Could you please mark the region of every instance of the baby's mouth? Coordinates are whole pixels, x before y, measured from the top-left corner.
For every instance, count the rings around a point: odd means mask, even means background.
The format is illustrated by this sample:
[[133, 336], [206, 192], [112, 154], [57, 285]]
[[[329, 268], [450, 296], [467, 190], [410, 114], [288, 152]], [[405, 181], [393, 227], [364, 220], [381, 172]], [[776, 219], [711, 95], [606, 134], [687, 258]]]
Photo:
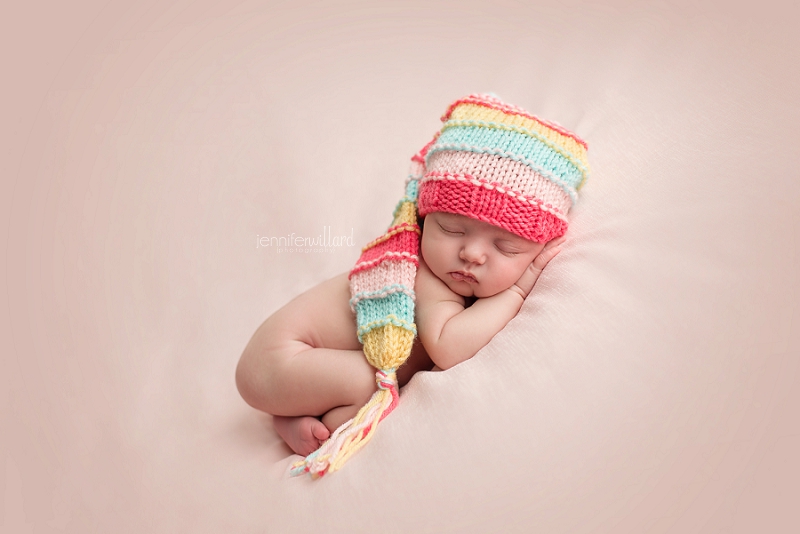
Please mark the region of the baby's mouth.
[[459, 281], [475, 283], [477, 282], [477, 279], [472, 275], [466, 272], [462, 271], [452, 272], [448, 273], [454, 280]]

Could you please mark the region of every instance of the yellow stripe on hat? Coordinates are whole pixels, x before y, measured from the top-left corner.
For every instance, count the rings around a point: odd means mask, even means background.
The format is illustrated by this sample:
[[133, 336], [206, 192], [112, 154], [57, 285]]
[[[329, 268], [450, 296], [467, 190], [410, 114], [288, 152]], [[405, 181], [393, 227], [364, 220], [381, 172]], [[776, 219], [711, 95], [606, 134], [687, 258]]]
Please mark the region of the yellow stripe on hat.
[[363, 348], [366, 358], [372, 366], [378, 369], [391, 369], [399, 367], [407, 360], [411, 352], [414, 339], [414, 332], [389, 324], [380, 327], [369, 331], [363, 337]]
[[568, 153], [564, 155], [575, 162], [578, 167], [586, 170], [585, 174], [588, 174], [589, 167], [585, 147], [570, 137], [562, 134], [555, 130], [546, 126], [540, 122], [525, 116], [507, 113], [496, 109], [474, 104], [462, 104], [455, 107], [443, 128], [446, 128], [449, 122], [456, 121], [453, 126], [463, 121], [478, 121], [501, 124], [507, 126], [511, 130], [519, 131], [518, 127], [530, 131], [544, 139], [552, 146]]
[[403, 223], [412, 224], [417, 224], [416, 210], [416, 206], [414, 202], [407, 201], [402, 203], [397, 210], [392, 226], [396, 226]]

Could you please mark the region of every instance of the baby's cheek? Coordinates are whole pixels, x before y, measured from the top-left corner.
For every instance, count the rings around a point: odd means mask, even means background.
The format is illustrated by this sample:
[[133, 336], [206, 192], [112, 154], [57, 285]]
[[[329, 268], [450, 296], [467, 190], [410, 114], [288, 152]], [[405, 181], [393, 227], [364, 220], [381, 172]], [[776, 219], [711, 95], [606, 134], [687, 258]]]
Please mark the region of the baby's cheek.
[[529, 264], [528, 262], [521, 262], [516, 257], [514, 262], [510, 264], [505, 266], [505, 275], [504, 279], [508, 282], [508, 288], [512, 285], [523, 275]]
[[438, 242], [434, 239], [422, 240], [420, 249], [420, 253], [423, 259], [435, 272], [441, 265], [445, 256], [448, 252], [447, 247], [442, 243]]
[[430, 260], [434, 260], [433, 254], [431, 252], [432, 247], [431, 240], [425, 238], [423, 233], [423, 238], [420, 243], [419, 253], [425, 262], [430, 265]]

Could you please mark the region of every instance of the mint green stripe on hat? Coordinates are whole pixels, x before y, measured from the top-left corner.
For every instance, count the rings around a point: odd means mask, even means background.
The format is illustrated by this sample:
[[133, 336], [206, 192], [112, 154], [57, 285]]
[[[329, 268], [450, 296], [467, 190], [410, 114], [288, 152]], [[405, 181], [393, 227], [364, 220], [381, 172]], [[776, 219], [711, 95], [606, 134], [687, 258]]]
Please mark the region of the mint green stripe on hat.
[[498, 155], [523, 163], [559, 184], [574, 191], [583, 179], [584, 175], [580, 168], [567, 158], [539, 139], [518, 132], [478, 127], [452, 127], [443, 131], [432, 147], [428, 150], [428, 160], [432, 154], [444, 150], [457, 150]]
[[402, 292], [396, 292], [383, 297], [371, 298], [359, 300], [356, 304], [356, 316], [359, 329], [359, 337], [365, 333], [361, 331], [363, 327], [372, 324], [378, 325], [390, 315], [396, 317], [399, 327], [403, 324], [411, 325], [414, 321], [414, 301], [410, 296]]

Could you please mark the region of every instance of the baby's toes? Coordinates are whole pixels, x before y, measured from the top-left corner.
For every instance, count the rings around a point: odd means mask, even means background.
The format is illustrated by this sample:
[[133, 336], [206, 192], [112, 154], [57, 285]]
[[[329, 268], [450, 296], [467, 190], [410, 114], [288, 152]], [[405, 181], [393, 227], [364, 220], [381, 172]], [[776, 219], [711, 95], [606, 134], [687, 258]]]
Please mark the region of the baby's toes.
[[330, 437], [330, 432], [325, 425], [321, 422], [317, 420], [316, 424], [312, 424], [312, 428], [311, 428], [313, 436], [321, 442], [326, 440]]

